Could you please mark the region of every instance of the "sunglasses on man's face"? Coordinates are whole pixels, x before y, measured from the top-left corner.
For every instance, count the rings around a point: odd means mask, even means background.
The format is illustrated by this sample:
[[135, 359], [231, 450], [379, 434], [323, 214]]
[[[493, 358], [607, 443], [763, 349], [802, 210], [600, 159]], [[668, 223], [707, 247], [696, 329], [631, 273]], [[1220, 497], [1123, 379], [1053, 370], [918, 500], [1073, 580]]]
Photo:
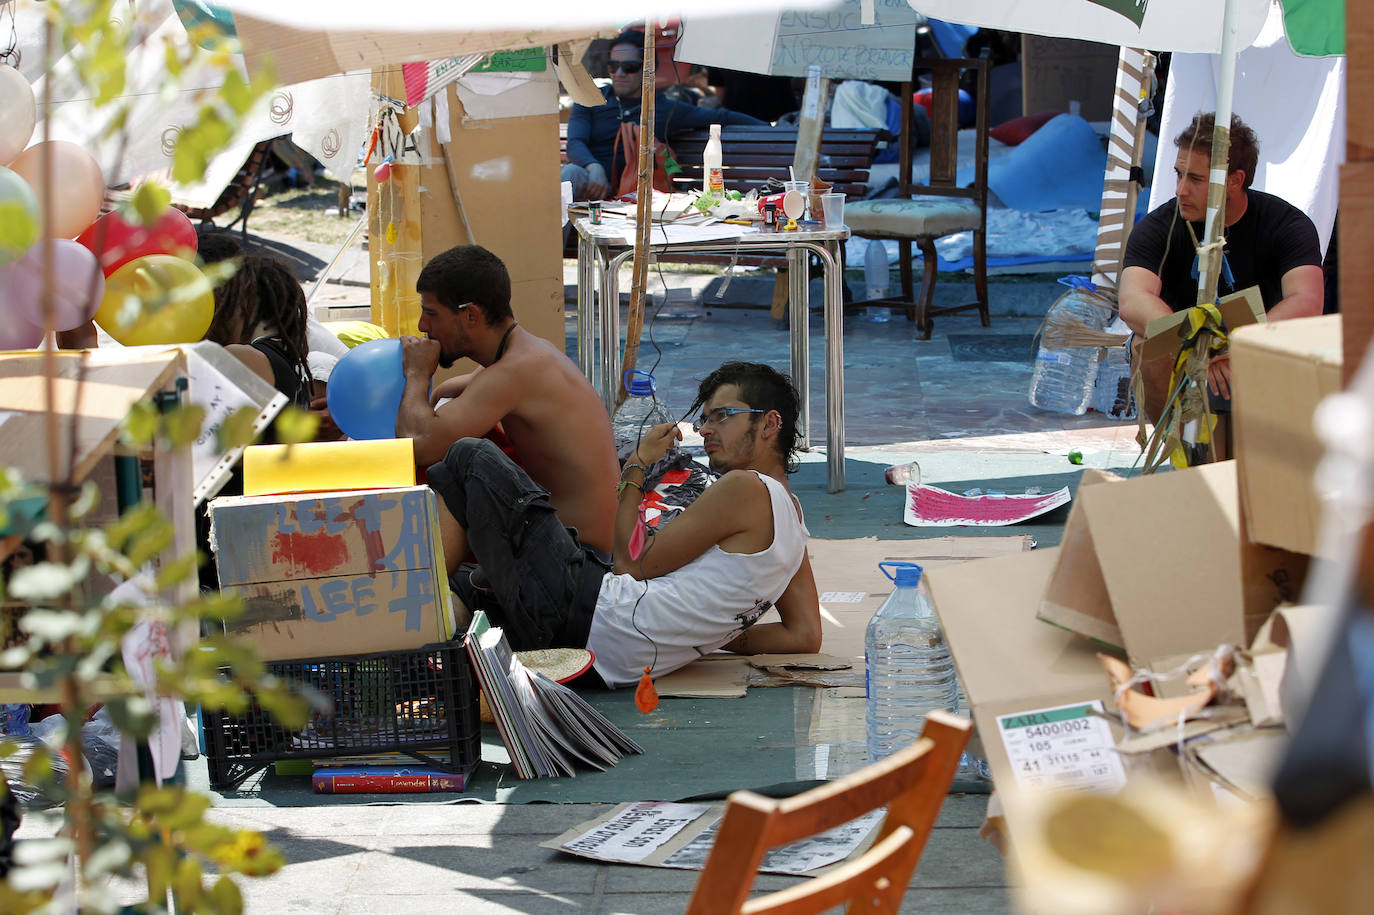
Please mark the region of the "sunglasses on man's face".
[[632, 74], [639, 73], [642, 69], [644, 63], [640, 60], [625, 60], [621, 61], [613, 60], [609, 60], [609, 72], [614, 73], [618, 70], [628, 74]]

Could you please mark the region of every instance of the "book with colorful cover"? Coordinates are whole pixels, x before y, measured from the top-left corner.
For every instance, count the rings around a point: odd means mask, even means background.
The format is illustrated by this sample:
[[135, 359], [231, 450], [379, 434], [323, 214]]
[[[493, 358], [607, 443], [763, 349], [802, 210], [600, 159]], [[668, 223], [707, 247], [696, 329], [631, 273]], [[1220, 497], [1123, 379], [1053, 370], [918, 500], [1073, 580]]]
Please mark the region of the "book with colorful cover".
[[331, 766], [317, 768], [311, 779], [314, 793], [416, 793], [461, 792], [465, 790], [469, 776], [465, 773], [452, 773], [425, 766]]

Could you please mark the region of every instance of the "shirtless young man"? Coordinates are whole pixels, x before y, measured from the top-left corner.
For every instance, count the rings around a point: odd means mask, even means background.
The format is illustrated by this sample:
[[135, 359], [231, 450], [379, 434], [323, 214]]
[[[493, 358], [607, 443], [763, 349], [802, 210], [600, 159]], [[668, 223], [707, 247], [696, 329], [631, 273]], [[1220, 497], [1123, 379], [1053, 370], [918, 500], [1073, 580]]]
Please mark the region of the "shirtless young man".
[[[401, 337], [406, 384], [396, 423], [396, 435], [413, 439], [417, 464], [436, 464], [461, 440], [484, 436], [499, 424], [529, 477], [548, 493], [548, 500], [563, 524], [577, 529], [581, 542], [608, 555], [612, 549], [618, 467], [609, 417], [598, 395], [573, 362], [551, 344], [516, 325], [510, 306], [510, 278], [502, 261], [487, 250], [476, 245], [455, 247], [434, 257], [422, 270], [416, 284], [423, 310], [418, 327], [425, 337]], [[437, 366], [449, 367], [462, 356], [475, 360], [480, 368], [435, 386], [432, 398], [428, 387]], [[453, 398], [437, 408], [433, 404], [444, 398]]]

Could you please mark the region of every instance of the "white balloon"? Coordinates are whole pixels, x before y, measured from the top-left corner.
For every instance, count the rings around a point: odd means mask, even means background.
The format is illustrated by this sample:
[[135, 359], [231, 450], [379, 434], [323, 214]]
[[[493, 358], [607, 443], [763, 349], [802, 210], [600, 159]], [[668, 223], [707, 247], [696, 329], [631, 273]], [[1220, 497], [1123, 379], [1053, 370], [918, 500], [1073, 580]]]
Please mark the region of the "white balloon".
[[26, 147], [30, 140], [36, 123], [36, 103], [32, 90], [26, 78], [16, 68], [6, 65], [0, 65], [0, 165], [7, 165]]

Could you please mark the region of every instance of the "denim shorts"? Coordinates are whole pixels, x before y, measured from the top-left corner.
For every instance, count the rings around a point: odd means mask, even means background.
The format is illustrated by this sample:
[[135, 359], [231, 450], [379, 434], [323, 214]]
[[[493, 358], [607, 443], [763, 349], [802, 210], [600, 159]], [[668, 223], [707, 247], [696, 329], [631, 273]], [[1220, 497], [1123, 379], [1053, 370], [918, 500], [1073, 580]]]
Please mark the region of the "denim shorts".
[[470, 610], [484, 609], [493, 624], [502, 628], [513, 651], [557, 647], [585, 647], [601, 584], [610, 567], [595, 550], [581, 545], [574, 529], [564, 527], [549, 502], [549, 494], [488, 439], [472, 438], [456, 441], [443, 460], [427, 469], [427, 480], [466, 533], [469, 547], [478, 564], [460, 566], [449, 582]]

